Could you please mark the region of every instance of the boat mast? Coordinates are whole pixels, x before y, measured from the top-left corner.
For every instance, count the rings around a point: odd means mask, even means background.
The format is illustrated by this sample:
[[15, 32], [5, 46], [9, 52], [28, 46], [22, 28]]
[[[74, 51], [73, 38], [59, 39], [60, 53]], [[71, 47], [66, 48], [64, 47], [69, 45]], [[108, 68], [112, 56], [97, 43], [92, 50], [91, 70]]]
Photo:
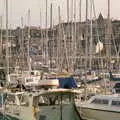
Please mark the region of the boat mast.
[[[53, 47], [52, 43], [54, 40], [54, 39], [53, 36], [52, 37], [53, 39], [53, 40], [50, 40], [50, 68], [52, 68], [52, 56], [53, 52], [52, 54], [53, 51], [52, 48], [53, 50], [52, 45]], [[53, 18], [52, 13], [52, 4], [51, 2], [50, 11], [50, 29], [52, 36], [53, 34], [52, 33], [52, 28], [53, 24], [52, 21], [53, 23], [52, 16]], [[54, 34], [54, 31], [53, 32]]]
[[58, 33], [57, 46], [57, 66], [59, 69], [60, 72], [62, 67], [61, 64], [61, 59], [62, 61], [61, 56], [61, 51], [60, 53], [61, 49], [61, 46], [62, 48], [61, 43], [61, 19], [60, 6], [58, 6]]
[[2, 60], [3, 58], [3, 32], [2, 34], [3, 30], [3, 18], [4, 17], [0, 16], [0, 27], [1, 31], [0, 36], [0, 46], [1, 44], [0, 53]]
[[9, 42], [8, 44], [9, 40], [8, 34], [9, 36], [8, 31], [8, 0], [6, 0], [6, 81], [9, 82], [10, 82], [9, 75], [9, 47], [8, 49], [9, 45], [8, 47]]
[[[71, 9], [70, 7], [71, 11], [71, 30], [70, 29], [70, 28], [67, 30], [71, 31], [71, 39], [72, 39], [71, 45], [71, 49], [70, 52], [71, 50], [73, 54], [70, 54], [69, 52], [69, 56], [71, 56], [71, 61], [72, 65], [71, 65], [73, 69], [74, 65], [73, 67], [74, 63], [74, 50], [75, 52], [74, 45], [74, 21], [75, 23], [74, 19], [75, 20], [74, 7], [75, 1], [71, 0]], [[70, 37], [69, 36], [69, 38], [70, 38]], [[72, 70], [72, 69], [71, 68], [71, 70]]]
[[110, 20], [110, 0], [108, 0], [108, 20]]
[[81, 16], [82, 10], [81, 6], [82, 4], [82, 0], [80, 0], [79, 3], [79, 22], [80, 22], [79, 26], [79, 30], [80, 38], [79, 36], [80, 40], [79, 38], [80, 42], [79, 45], [80, 43], [80, 52], [82, 52], [82, 47], [81, 43], [82, 45], [81, 38], [82, 35], [81, 32], [82, 34], [81, 29]]
[[90, 11], [90, 46], [89, 53], [90, 57], [89, 66], [90, 71], [92, 68], [92, 56], [93, 52], [92, 54], [93, 44], [93, 38], [92, 34], [93, 30], [92, 32], [92, 25], [93, 27], [92, 23], [93, 25], [92, 20], [92, 11], [93, 5], [92, 4], [92, 0], [91, 0]]
[[65, 63], [66, 65], [65, 66], [67, 67], [65, 68], [67, 72], [68, 72], [70, 68], [69, 64], [70, 62], [70, 60], [69, 55], [70, 57], [69, 50], [67, 48], [67, 42], [69, 38], [70, 34], [69, 32], [70, 26], [70, 22], [69, 9], [70, 2], [71, 1], [67, 0], [67, 25], [68, 23], [67, 32], [67, 39], [65, 35], [65, 31], [64, 26], [62, 26], [63, 28], [64, 42], [64, 52], [65, 50], [64, 57], [65, 60], [63, 61], [67, 63]]
[[67, 0], [67, 21], [69, 24], [69, 0]]
[[53, 6], [51, 2], [50, 11], [50, 28], [52, 28], [53, 24], [53, 13], [52, 15], [53, 11], [52, 13], [53, 9]]
[[111, 27], [110, 14], [110, 0], [108, 0], [108, 14], [107, 18], [108, 16], [107, 21], [107, 32], [106, 45], [107, 45], [106, 48], [107, 64], [107, 69], [110, 70], [111, 68]]
[[21, 34], [21, 46], [22, 58], [22, 64], [21, 67], [22, 65], [22, 70], [24, 70], [24, 28], [23, 21], [23, 17], [21, 17], [21, 25], [22, 29]]
[[[44, 54], [44, 42], [43, 37], [42, 24], [42, 16], [41, 11], [42, 13], [41, 7], [40, 5], [40, 15], [39, 13], [40, 17], [40, 31], [42, 43], [41, 42], [41, 46], [42, 50], [41, 48], [42, 54], [43, 56]], [[42, 59], [41, 63], [42, 61], [42, 65], [44, 63], [44, 59]]]
[[88, 0], [86, 0], [86, 23], [85, 27], [86, 31], [85, 36], [85, 57], [86, 55], [85, 60], [85, 70], [87, 70], [87, 66], [88, 56]]
[[79, 3], [79, 20], [81, 24], [81, 16], [82, 10], [81, 6], [82, 4], [82, 0], [80, 0]]
[[72, 23], [73, 21], [73, 0], [71, 0], [71, 9], [70, 7], [71, 11], [71, 19], [70, 17]]
[[29, 73], [30, 75], [31, 69], [31, 62], [30, 51], [31, 53], [30, 46], [30, 8], [28, 11], [28, 63]]
[[63, 117], [62, 111], [63, 113], [62, 108], [63, 110], [62, 103], [62, 99], [63, 99], [61, 94], [60, 99], [60, 120], [64, 120], [63, 119], [62, 115]]
[[[84, 58], [85, 62], [85, 81], [87, 78], [87, 74], [86, 73], [87, 69], [88, 57], [88, 0], [86, 0], [86, 18], [85, 31], [85, 60]], [[87, 100], [87, 86], [85, 84], [84, 88], [85, 100]]]
[[[69, 31], [70, 27], [70, 18], [69, 13], [70, 15], [69, 11], [69, 8], [70, 2], [71, 1], [67, 0], [67, 25], [68, 23], [67, 32], [67, 37], [66, 39], [65, 32], [64, 33], [65, 38], [64, 39], [64, 43], [65, 47], [64, 45], [65, 49], [64, 47], [65, 51], [64, 55], [65, 54], [64, 56], [65, 58], [64, 57], [65, 61], [63, 62], [66, 62], [66, 68], [65, 68], [67, 71], [68, 72], [70, 68], [69, 64], [70, 60], [69, 55], [70, 57], [69, 50], [67, 50], [67, 40], [69, 39], [70, 35]], [[62, 28], [64, 29], [64, 27]], [[64, 31], [65, 31], [66, 30], [64, 30]]]
[[45, 64], [48, 65], [48, 27], [47, 29], [48, 25], [47, 27], [48, 21], [47, 22], [48, 18], [47, 20], [48, 14], [48, 8], [47, 10], [48, 4], [48, 0], [46, 0], [46, 19], [45, 17], [46, 21], [45, 25], [46, 29], [46, 37], [45, 46], [46, 44], [45, 53]]
[[77, 35], [76, 26], [77, 28], [76, 23], [76, 0], [74, 0], [74, 20], [73, 24], [74, 22], [73, 28], [74, 26], [74, 31], [72, 45], [73, 43], [73, 49], [72, 53], [73, 51], [72, 61], [72, 65], [73, 67], [76, 63], [76, 54], [77, 50], [76, 45], [77, 42], [76, 37]]

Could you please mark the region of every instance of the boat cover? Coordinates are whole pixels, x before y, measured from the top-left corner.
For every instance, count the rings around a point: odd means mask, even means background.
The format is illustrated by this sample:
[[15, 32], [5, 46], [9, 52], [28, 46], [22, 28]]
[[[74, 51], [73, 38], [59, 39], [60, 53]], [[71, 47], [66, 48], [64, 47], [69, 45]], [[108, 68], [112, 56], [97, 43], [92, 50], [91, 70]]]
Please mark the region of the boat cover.
[[59, 88], [64, 88], [69, 89], [78, 87], [77, 86], [75, 80], [71, 77], [65, 77], [61, 78], [57, 78], [59, 81]]

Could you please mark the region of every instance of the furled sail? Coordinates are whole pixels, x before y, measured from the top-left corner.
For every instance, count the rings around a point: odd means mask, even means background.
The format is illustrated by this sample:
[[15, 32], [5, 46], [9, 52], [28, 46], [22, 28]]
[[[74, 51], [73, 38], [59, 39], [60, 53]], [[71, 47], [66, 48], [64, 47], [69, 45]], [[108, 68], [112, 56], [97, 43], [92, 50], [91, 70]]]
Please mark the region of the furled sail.
[[103, 49], [103, 43], [99, 41], [98, 42], [96, 46], [96, 53], [98, 53], [102, 51]]

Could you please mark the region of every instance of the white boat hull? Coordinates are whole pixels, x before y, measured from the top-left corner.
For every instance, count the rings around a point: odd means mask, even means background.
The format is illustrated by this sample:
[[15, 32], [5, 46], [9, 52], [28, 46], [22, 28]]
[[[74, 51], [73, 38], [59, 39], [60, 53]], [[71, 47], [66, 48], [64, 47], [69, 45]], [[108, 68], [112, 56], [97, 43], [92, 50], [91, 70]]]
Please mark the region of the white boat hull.
[[120, 120], [120, 112], [114, 111], [102, 110], [98, 109], [84, 108], [85, 107], [81, 108], [80, 109], [81, 118], [87, 120]]

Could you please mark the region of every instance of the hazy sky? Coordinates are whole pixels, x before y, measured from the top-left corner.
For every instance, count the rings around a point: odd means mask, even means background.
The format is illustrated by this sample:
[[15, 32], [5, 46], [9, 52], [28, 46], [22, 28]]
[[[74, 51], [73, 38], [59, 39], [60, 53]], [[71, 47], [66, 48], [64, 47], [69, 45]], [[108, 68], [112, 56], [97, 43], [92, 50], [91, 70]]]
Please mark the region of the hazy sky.
[[[42, 21], [41, 22], [43, 28], [45, 25], [45, 8], [46, 10], [45, 1], [47, 0], [8, 0], [9, 2], [9, 25], [14, 26], [19, 26], [21, 23], [21, 18], [23, 15], [24, 21], [24, 25], [26, 25], [28, 24], [27, 19], [28, 14], [27, 12], [29, 8], [31, 12], [30, 24], [34, 26], [36, 26], [40, 25], [40, 8], [41, 10], [41, 17]], [[50, 3], [53, 3], [53, 20], [54, 24], [57, 24], [58, 20], [58, 7], [60, 4], [61, 10], [61, 17], [63, 21], [65, 21], [67, 17], [66, 8], [66, 1], [68, 0], [48, 0], [48, 25], [49, 23]], [[98, 13], [102, 13], [104, 17], [107, 17], [107, 1], [109, 0], [94, 0], [95, 2], [96, 15], [98, 16]], [[111, 18], [118, 19], [120, 19], [120, 0], [111, 0]], [[5, 21], [5, 0], [0, 0], [0, 16], [3, 16], [3, 21]], [[85, 18], [85, 0], [82, 0], [82, 20], [86, 19]], [[76, 0], [76, 13], [77, 19], [78, 21], [79, 11], [79, 1], [81, 0]], [[71, 9], [70, 11], [70, 16], [71, 14]], [[3, 22], [4, 24], [6, 23], [4, 22]], [[90, 1], [92, 0], [87, 0]], [[71, 3], [70, 6], [71, 8]], [[69, 0], [71, 1], [73, 0]]]

